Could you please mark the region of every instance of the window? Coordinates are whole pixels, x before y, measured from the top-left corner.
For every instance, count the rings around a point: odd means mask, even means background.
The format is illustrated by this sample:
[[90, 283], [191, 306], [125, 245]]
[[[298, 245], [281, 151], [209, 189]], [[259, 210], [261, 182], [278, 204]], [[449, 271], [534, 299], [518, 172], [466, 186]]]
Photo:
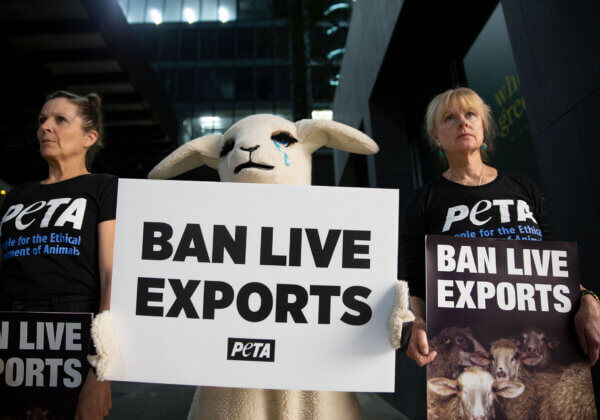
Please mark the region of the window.
[[237, 9], [236, 0], [218, 0], [218, 8], [217, 12], [218, 16], [218, 20], [224, 23], [230, 21], [237, 19]]
[[164, 13], [163, 0], [147, 0], [146, 13], [144, 17], [144, 21], [148, 23], [161, 24], [164, 20]]
[[162, 81], [163, 89], [165, 93], [167, 100], [174, 101], [174, 96], [176, 85], [176, 71], [169, 69], [167, 70], [161, 70], [159, 74], [160, 74], [160, 80]]
[[163, 33], [162, 51], [161, 60], [176, 60], [178, 55], [178, 30], [165, 30]]
[[146, 30], [143, 34], [143, 43], [144, 49], [148, 57], [151, 61], [155, 61], [159, 59], [160, 45], [160, 33], [154, 30]]
[[219, 58], [229, 59], [233, 59], [234, 57], [235, 35], [234, 28], [222, 28], [219, 34], [219, 43], [218, 54]]
[[257, 67], [257, 71], [256, 73], [257, 79], [256, 86], [256, 98], [260, 100], [271, 100], [274, 98], [273, 91], [273, 72], [271, 67]]
[[199, 21], [201, 17], [199, 8], [200, 2], [199, 0], [183, 0], [181, 15], [181, 20], [189, 23], [190, 24], [194, 22]]
[[164, 22], [174, 22], [181, 21], [182, 11], [182, 0], [164, 0]]
[[218, 84], [218, 95], [219, 99], [224, 100], [233, 100], [235, 92], [234, 87], [234, 76], [232, 68], [220, 68], [218, 74], [219, 81]]
[[215, 68], [199, 68], [197, 74], [198, 89], [197, 92], [197, 100], [201, 102], [213, 102], [216, 98], [217, 73]]
[[236, 102], [235, 105], [235, 111], [234, 118], [235, 122], [236, 122], [243, 118], [253, 114], [255, 113], [253, 107], [252, 102]]
[[186, 60], [196, 60], [196, 45], [197, 47], [196, 38], [196, 30], [189, 30], [183, 29], [181, 35], [182, 35], [181, 40], [181, 59]]
[[276, 58], [283, 59], [289, 59], [289, 32], [288, 27], [275, 27], [274, 30], [274, 37], [273, 35], [275, 50], [275, 54]]
[[256, 30], [256, 58], [271, 58], [273, 55], [273, 40], [272, 36], [271, 27], [257, 27]]
[[217, 37], [217, 31], [213, 29], [203, 29], [200, 33], [200, 59], [213, 59], [216, 57]]
[[201, 0], [201, 20], [206, 21], [217, 21], [217, 0]]
[[244, 101], [251, 100], [253, 99], [254, 87], [254, 67], [236, 67], [236, 84], [235, 89], [236, 95], [236, 99]]
[[254, 28], [238, 28], [237, 33], [237, 58], [253, 58], [254, 54]]
[[272, 0], [238, 0], [238, 8], [239, 14], [238, 19], [267, 19], [272, 17]]
[[128, 22], [133, 23], [140, 23], [145, 21], [145, 6], [146, 4], [145, 0], [130, 0], [129, 10], [128, 11], [127, 18]]
[[190, 68], [188, 69], [184, 69], [178, 70], [177, 93], [177, 102], [194, 102], [195, 81], [196, 81], [195, 69]]
[[287, 67], [275, 67], [274, 70], [274, 77], [275, 99], [291, 99], [291, 90], [290, 69]]

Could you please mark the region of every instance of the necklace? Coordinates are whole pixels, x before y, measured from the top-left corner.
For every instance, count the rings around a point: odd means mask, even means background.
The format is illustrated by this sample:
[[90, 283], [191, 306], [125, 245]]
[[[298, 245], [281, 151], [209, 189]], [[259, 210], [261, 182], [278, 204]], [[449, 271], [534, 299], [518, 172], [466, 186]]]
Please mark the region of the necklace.
[[[452, 178], [458, 183], [463, 185], [459, 178], [455, 175], [451, 169], [452, 168], [448, 168], [448, 172], [451, 178]], [[479, 181], [477, 186], [481, 186], [483, 173], [485, 168], [485, 165], [482, 165], [482, 166], [479, 177]]]

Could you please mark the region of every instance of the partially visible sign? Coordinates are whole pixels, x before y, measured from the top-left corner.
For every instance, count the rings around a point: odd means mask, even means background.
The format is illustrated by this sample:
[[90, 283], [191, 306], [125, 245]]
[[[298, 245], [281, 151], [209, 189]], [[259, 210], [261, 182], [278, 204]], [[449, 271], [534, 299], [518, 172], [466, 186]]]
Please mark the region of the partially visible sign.
[[347, 391], [393, 391], [395, 353], [388, 341], [387, 318], [393, 301], [396, 279], [398, 202], [398, 190], [390, 190], [228, 183], [134, 180], [119, 180], [115, 254], [112, 287], [111, 314], [119, 351], [109, 377], [114, 380], [257, 388]]
[[[589, 366], [574, 335], [573, 316], [579, 297], [579, 275], [576, 244], [564, 242], [475, 239], [467, 239], [448, 236], [426, 236], [427, 326], [430, 348], [439, 353], [427, 368], [428, 386], [428, 418], [566, 418], [597, 418]], [[577, 404], [569, 407], [558, 395], [577, 393]], [[544, 384], [553, 384], [543, 392], [536, 389]], [[568, 411], [568, 415], [558, 414], [557, 409]], [[461, 409], [452, 411], [448, 408], [453, 404]], [[572, 389], [572, 383], [577, 383], [577, 389]]]
[[72, 418], [76, 407], [77, 397], [90, 369], [86, 359], [89, 349], [92, 314], [88, 313], [0, 312], [0, 415], [13, 416], [17, 418], [37, 418], [36, 414], [44, 414], [46, 418]]

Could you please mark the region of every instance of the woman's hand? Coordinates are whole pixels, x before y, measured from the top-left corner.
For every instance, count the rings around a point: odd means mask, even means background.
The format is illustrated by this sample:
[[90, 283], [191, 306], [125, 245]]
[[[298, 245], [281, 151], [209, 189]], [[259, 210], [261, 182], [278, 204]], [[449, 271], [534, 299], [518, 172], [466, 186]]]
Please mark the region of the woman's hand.
[[80, 393], [75, 416], [75, 420], [101, 419], [108, 414], [112, 404], [110, 381], [98, 381], [95, 376], [92, 370], [90, 369], [83, 387]]
[[437, 353], [436, 351], [429, 351], [428, 341], [426, 333], [426, 325], [424, 320], [419, 317], [413, 323], [411, 336], [407, 350], [407, 356], [412, 359], [421, 367], [433, 361]]
[[590, 365], [594, 365], [597, 361], [599, 357], [600, 347], [600, 304], [592, 295], [582, 295], [579, 309], [574, 319], [575, 329], [581, 346], [583, 350], [588, 356]]

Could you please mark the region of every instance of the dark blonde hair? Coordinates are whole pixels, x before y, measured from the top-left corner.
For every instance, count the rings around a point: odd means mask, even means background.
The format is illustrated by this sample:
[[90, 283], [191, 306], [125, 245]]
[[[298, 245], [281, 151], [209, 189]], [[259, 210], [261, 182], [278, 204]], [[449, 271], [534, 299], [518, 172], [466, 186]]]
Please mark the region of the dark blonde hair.
[[449, 107], [456, 102], [464, 108], [472, 108], [475, 112], [482, 120], [484, 131], [484, 136], [483, 143], [488, 147], [480, 150], [483, 159], [487, 160], [490, 152], [494, 149], [494, 143], [496, 131], [496, 125], [490, 108], [476, 92], [471, 89], [464, 87], [456, 87], [458, 88], [448, 90], [434, 97], [428, 105], [425, 117], [425, 125], [429, 143], [435, 151], [438, 147], [431, 133]]
[[84, 96], [79, 95], [64, 90], [60, 90], [52, 93], [47, 96], [46, 101], [47, 102], [53, 99], [64, 98], [73, 104], [77, 106], [79, 115], [83, 122], [82, 128], [86, 133], [93, 130], [98, 133], [97, 141], [87, 150], [85, 157], [85, 164], [88, 171], [91, 171], [92, 162], [98, 151], [104, 147], [103, 139], [104, 129], [103, 115], [101, 109], [102, 100], [98, 94], [94, 93], [90, 93]]

